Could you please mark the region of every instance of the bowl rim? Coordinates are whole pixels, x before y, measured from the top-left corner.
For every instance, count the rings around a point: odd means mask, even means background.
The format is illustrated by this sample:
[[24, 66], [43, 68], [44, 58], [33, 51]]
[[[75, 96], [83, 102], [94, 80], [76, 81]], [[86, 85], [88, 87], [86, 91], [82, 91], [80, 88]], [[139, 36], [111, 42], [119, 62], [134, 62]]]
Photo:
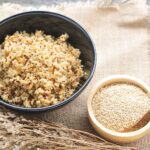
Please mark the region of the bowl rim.
[[111, 130], [106, 127], [99, 122], [98, 122], [93, 113], [93, 110], [91, 104], [93, 97], [96, 93], [98, 90], [98, 89], [111, 84], [113, 83], [122, 82], [122, 81], [125, 82], [131, 83], [138, 86], [145, 91], [145, 92], [150, 93], [150, 87], [144, 83], [144, 82], [132, 76], [126, 75], [112, 75], [103, 79], [99, 82], [97, 84], [93, 89], [90, 94], [88, 100], [87, 105], [88, 109], [88, 113], [90, 121], [99, 129], [96, 130], [99, 130], [99, 133], [102, 132], [108, 136], [110, 135], [111, 136], [107, 138], [113, 140], [114, 142], [113, 137], [120, 138], [124, 139], [122, 138], [131, 139], [129, 138], [137, 137], [142, 134], [147, 132], [150, 131], [150, 121], [144, 126], [143, 127], [139, 129], [134, 131], [124, 132], [119, 132]]
[[33, 108], [34, 107], [28, 108], [25, 107], [19, 106], [5, 102], [1, 97], [0, 100], [0, 104], [1, 104], [9, 108], [20, 111], [29, 112], [40, 112], [54, 109], [64, 105], [74, 100], [85, 88], [91, 80], [94, 74], [96, 66], [97, 59], [97, 55], [95, 45], [91, 37], [85, 29], [78, 23], [72, 19], [64, 15], [58, 13], [47, 11], [25, 11], [27, 12], [19, 13], [18, 13], [0, 21], [0, 26], [16, 18], [28, 15], [32, 15], [39, 14], [47, 15], [56, 17], [66, 21], [72, 24], [77, 28], [88, 38], [91, 45], [92, 46], [93, 60], [94, 61], [93, 64], [92, 68], [91, 68], [89, 76], [83, 85], [72, 95], [68, 98], [61, 102], [60, 103], [49, 106]]

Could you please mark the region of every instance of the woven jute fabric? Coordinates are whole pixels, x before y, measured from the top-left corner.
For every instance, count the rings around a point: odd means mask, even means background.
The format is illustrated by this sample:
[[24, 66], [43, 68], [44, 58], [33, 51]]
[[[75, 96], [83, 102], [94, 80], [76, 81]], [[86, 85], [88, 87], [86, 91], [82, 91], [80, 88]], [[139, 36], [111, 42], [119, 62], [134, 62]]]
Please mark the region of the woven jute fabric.
[[[94, 0], [94, 1], [71, 3], [65, 3], [55, 6], [47, 6], [43, 4], [32, 6], [22, 5], [9, 3], [5, 3], [0, 6], [0, 19], [4, 19], [4, 18], [17, 13], [25, 11], [34, 10], [44, 10], [57, 12], [65, 15], [73, 19], [83, 26], [87, 30], [91, 36], [93, 40], [96, 47], [97, 55], [97, 64], [95, 73], [93, 79], [84, 91], [80, 95], [77, 99], [70, 103], [56, 110], [36, 115], [39, 117], [46, 120], [51, 121], [63, 123], [63, 124], [75, 129], [79, 129], [91, 132], [95, 132], [94, 131], [88, 121], [87, 108], [87, 102], [88, 96], [91, 90], [95, 84], [103, 78], [110, 75], [119, 74], [125, 74], [133, 76], [138, 78], [144, 81], [150, 86], [150, 52], [149, 54], [150, 46], [149, 19], [149, 9], [144, 0], [140, 0], [134, 1], [131, 0], [127, 1], [122, 1], [119, 3], [114, 3], [110, 0]], [[132, 145], [137, 145], [138, 149], [147, 150], [150, 148], [150, 134]]]

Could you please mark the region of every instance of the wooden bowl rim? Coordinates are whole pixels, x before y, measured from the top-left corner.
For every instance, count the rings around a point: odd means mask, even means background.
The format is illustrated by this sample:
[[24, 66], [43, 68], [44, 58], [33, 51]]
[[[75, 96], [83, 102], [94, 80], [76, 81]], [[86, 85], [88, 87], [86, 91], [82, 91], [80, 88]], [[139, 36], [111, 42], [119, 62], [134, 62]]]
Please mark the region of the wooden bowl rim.
[[106, 133], [107, 136], [111, 135], [111, 136], [107, 138], [109, 139], [113, 136], [119, 138], [119, 137], [123, 139], [124, 138], [130, 138], [128, 139], [135, 137], [139, 137], [139, 135], [144, 134], [144, 135], [148, 133], [150, 130], [150, 121], [143, 127], [135, 131], [127, 132], [121, 132], [113, 131], [109, 129], [104, 126], [99, 122], [96, 119], [93, 113], [91, 104], [93, 96], [94, 96], [99, 88], [103, 87], [112, 83], [122, 82], [126, 82], [131, 83], [138, 86], [144, 90], [145, 92], [150, 93], [150, 89], [148, 85], [147, 85], [142, 81], [134, 77], [126, 75], [113, 75], [108, 77], [107, 77], [103, 79], [99, 82], [97, 84], [93, 89], [90, 94], [88, 98], [87, 106], [88, 108], [88, 113], [90, 120], [95, 127], [96, 125], [97, 131], [98, 129], [100, 133], [101, 132]]

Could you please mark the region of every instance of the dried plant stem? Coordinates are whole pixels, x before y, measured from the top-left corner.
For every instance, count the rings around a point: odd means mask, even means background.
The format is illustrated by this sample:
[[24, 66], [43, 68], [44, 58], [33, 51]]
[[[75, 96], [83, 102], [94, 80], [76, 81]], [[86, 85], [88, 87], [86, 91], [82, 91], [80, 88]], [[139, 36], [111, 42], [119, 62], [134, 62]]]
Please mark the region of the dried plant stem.
[[33, 120], [27, 119], [27, 118], [13, 113], [2, 107], [0, 107], [0, 148], [3, 150], [30, 150], [34, 149], [43, 150], [49, 149], [58, 150], [96, 150], [129, 150], [135, 150], [135, 148], [131, 147], [127, 147], [114, 144], [106, 141], [101, 138], [87, 132], [71, 129], [68, 128], [62, 125], [55, 123], [51, 123], [44, 121], [40, 121], [35, 119]]

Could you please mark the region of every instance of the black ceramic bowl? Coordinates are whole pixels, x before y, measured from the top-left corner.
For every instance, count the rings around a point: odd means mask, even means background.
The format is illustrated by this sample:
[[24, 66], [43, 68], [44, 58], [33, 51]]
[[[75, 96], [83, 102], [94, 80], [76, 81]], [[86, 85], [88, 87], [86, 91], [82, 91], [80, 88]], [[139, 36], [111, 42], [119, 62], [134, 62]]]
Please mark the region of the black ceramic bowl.
[[27, 12], [15, 15], [8, 18], [0, 22], [0, 42], [1, 44], [6, 36], [6, 35], [10, 35], [17, 31], [25, 31], [30, 33], [31, 32], [35, 32], [35, 30], [43, 30], [46, 34], [50, 34], [56, 37], [64, 33], [68, 33], [70, 38], [68, 42], [72, 44], [75, 47], [80, 49], [81, 51], [81, 59], [86, 71], [88, 72], [88, 75], [86, 79], [82, 80], [80, 84], [81, 86], [75, 91], [73, 95], [61, 102], [57, 104], [50, 106], [46, 107], [34, 108], [26, 108], [11, 104], [8, 103], [1, 99], [0, 100], [0, 104], [1, 104], [9, 108], [20, 111], [33, 112], [39, 112], [53, 109], [61, 106], [75, 99], [83, 90], [88, 84], [92, 77], [95, 69], [96, 63], [96, 54], [94, 46], [91, 39], [86, 31], [77, 23], [71, 19], [62, 15], [56, 13], [39, 11], [33, 11], [31, 12]]

